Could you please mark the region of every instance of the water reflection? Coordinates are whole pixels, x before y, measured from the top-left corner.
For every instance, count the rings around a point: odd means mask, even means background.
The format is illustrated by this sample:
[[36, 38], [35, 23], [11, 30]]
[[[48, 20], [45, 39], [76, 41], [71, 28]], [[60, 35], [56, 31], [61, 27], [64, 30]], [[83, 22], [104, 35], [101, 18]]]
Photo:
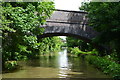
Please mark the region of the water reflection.
[[70, 71], [69, 67], [67, 53], [67, 49], [65, 49], [65, 50], [58, 53], [59, 55], [58, 59], [59, 67], [60, 70], [58, 75], [61, 76], [58, 78], [64, 78], [68, 76], [68, 74], [67, 76], [69, 69]]
[[59, 57], [58, 62], [59, 60], [58, 64], [59, 62], [59, 66], [60, 70], [62, 68], [68, 68], [68, 66], [69, 68], [68, 63], [67, 50], [66, 49], [63, 51], [59, 52]]

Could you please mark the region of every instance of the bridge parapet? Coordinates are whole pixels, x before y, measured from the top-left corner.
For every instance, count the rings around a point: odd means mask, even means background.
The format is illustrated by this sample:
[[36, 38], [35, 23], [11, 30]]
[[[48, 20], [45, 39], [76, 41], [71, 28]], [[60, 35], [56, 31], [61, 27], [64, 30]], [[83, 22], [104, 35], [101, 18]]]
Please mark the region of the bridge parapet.
[[87, 13], [86, 12], [78, 11], [70, 11], [62, 10], [59, 10], [55, 11], [51, 17], [47, 19], [47, 22], [60, 23], [73, 24], [86, 24], [87, 20], [87, 16], [86, 18]]

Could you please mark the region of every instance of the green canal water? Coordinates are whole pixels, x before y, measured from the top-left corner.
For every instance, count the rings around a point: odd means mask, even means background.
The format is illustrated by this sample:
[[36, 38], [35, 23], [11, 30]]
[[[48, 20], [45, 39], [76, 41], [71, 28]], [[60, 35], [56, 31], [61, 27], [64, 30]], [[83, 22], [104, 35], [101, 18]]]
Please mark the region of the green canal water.
[[76, 57], [68, 56], [66, 48], [65, 50], [63, 50], [55, 54], [57, 55], [53, 56], [40, 56], [40, 59], [34, 60], [25, 61], [21, 61], [18, 63], [22, 66], [23, 66], [21, 70], [11, 73], [6, 73], [1, 76], [4, 78], [110, 78], [110, 76], [104, 74], [100, 71], [87, 63], [86, 61], [82, 59], [77, 57], [76, 59]]

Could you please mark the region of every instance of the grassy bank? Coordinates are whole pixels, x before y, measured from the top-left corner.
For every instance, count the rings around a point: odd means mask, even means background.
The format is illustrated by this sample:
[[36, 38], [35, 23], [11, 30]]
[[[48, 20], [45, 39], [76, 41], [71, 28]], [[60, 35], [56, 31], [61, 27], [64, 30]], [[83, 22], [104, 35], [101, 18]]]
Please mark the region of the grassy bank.
[[120, 64], [115, 63], [115, 62], [102, 57], [96, 56], [88, 55], [87, 54], [86, 59], [89, 63], [93, 65], [97, 68], [101, 70], [106, 74], [108, 74], [112, 76], [113, 78], [120, 79]]

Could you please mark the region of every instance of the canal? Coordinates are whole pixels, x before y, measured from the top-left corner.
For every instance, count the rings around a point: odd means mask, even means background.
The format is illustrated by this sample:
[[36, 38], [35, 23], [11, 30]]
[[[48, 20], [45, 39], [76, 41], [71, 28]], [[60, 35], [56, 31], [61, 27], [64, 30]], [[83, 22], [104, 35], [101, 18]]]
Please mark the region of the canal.
[[79, 57], [77, 57], [69, 56], [67, 52], [67, 49], [65, 49], [57, 53], [55, 54], [57, 55], [51, 56], [40, 56], [40, 59], [25, 61], [20, 61], [19, 64], [24, 67], [21, 68], [21, 69], [15, 72], [11, 73], [5, 73], [1, 76], [4, 78], [109, 78], [109, 76], [102, 73], [102, 72], [90, 65], [84, 60]]

